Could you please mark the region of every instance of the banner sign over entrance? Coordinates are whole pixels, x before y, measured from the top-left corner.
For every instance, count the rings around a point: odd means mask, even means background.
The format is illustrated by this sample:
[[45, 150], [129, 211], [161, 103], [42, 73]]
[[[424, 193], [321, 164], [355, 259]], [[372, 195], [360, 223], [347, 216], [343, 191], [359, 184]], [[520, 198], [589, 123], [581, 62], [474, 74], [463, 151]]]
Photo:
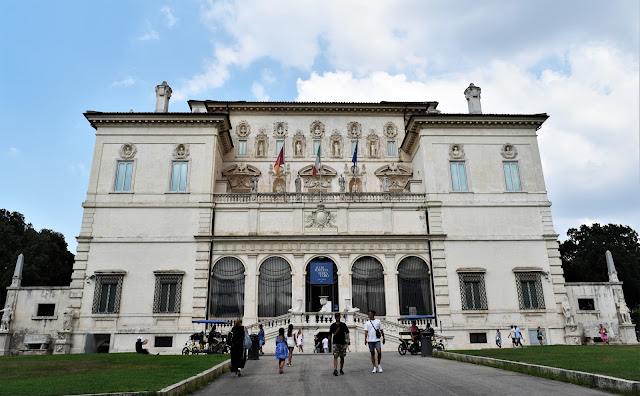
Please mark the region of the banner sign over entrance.
[[313, 262], [313, 260], [310, 264], [310, 283], [317, 285], [329, 285], [333, 284], [333, 262]]

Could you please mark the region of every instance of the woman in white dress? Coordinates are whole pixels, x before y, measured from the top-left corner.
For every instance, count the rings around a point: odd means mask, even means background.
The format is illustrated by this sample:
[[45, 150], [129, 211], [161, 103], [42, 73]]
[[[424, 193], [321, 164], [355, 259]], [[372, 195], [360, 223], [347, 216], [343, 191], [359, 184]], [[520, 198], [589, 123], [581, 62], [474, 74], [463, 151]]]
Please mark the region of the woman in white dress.
[[303, 352], [303, 342], [304, 336], [301, 328], [299, 330], [296, 336], [297, 340], [297, 344], [299, 352]]
[[292, 365], [292, 358], [293, 352], [296, 346], [296, 341], [295, 334], [293, 330], [293, 324], [289, 324], [285, 339], [286, 339], [287, 346], [289, 351], [288, 363], [287, 364], [290, 368]]

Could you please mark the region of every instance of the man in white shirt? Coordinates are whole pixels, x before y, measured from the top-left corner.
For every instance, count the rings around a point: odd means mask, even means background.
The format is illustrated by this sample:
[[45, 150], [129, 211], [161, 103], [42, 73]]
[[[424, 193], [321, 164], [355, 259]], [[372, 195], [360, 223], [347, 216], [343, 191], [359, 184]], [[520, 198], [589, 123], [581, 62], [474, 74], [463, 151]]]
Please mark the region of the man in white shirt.
[[328, 353], [329, 351], [329, 343], [328, 338], [324, 338], [322, 341], [322, 342], [324, 353]]
[[[375, 318], [375, 311], [371, 310], [368, 313], [369, 320], [365, 324], [364, 328], [365, 332], [365, 345], [369, 346], [373, 368], [372, 373], [383, 372], [381, 365], [381, 338], [384, 345], [385, 341], [385, 337], [382, 327], [381, 321]], [[377, 351], [378, 363], [376, 366], [375, 353]]]

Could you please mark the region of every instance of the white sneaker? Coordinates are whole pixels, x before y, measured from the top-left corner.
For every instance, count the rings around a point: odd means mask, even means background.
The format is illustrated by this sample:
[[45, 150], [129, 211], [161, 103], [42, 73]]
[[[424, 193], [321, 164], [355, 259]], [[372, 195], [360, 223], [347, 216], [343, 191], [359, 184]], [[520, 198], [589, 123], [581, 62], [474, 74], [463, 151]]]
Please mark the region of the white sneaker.
[[382, 367], [380, 366], [382, 365], [378, 365], [377, 368], [379, 373], [382, 373], [383, 371]]
[[372, 371], [372, 373], [376, 373], [377, 371], [377, 367], [374, 367]]

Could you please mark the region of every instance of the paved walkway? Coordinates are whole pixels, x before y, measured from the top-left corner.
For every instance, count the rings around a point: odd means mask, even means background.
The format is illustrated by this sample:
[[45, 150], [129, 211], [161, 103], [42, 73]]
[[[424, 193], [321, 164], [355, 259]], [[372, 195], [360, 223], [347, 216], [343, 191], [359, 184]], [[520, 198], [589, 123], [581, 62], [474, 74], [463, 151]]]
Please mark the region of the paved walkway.
[[340, 395], [358, 396], [389, 395], [416, 395], [435, 392], [440, 395], [489, 395], [493, 396], [509, 394], [520, 395], [552, 395], [556, 396], [569, 395], [607, 395], [607, 393], [574, 385], [483, 366], [447, 360], [408, 355], [402, 356], [396, 353], [383, 353], [382, 365], [384, 372], [373, 374], [368, 353], [349, 353], [345, 360], [345, 375], [334, 377], [332, 356], [323, 354], [293, 354], [293, 367], [285, 366], [283, 375], [278, 374], [278, 365], [275, 357], [265, 355], [258, 361], [248, 361], [241, 377], [237, 377], [232, 373], [226, 373], [215, 381], [194, 393], [199, 396], [210, 395], [255, 395], [260, 396], [279, 395], [321, 395], [325, 396]]

